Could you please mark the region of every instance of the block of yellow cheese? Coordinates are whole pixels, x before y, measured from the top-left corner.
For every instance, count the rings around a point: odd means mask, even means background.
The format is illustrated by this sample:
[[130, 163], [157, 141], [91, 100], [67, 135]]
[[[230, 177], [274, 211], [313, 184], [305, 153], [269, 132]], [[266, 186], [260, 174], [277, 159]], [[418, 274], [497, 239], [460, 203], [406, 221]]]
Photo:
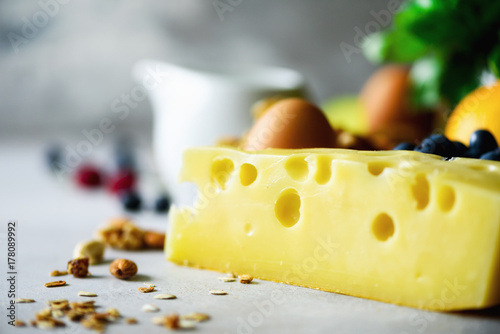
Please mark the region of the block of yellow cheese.
[[180, 264], [240, 274], [249, 274], [257, 278], [281, 282], [420, 308], [438, 310], [456, 310], [488, 307], [500, 303], [500, 163], [473, 159], [459, 159], [444, 161], [438, 156], [406, 151], [386, 151], [372, 152], [336, 149], [268, 150], [251, 153], [228, 148], [208, 147], [190, 149], [185, 152], [181, 180], [197, 184], [199, 197], [193, 207], [174, 208], [171, 214], [165, 254], [169, 260]]

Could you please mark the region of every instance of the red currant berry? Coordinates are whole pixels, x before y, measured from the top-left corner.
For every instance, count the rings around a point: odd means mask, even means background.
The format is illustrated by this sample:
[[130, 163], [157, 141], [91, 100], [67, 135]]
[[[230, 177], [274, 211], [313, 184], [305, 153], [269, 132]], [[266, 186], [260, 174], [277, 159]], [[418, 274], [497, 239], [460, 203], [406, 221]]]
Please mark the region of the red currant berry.
[[114, 175], [113, 175], [108, 183], [108, 188], [110, 192], [115, 193], [132, 190], [135, 186], [136, 182], [136, 176], [134, 172], [130, 170], [120, 170]]
[[78, 186], [85, 188], [94, 188], [99, 187], [102, 183], [102, 179], [100, 171], [95, 167], [91, 165], [84, 165], [77, 169], [75, 176], [75, 179]]

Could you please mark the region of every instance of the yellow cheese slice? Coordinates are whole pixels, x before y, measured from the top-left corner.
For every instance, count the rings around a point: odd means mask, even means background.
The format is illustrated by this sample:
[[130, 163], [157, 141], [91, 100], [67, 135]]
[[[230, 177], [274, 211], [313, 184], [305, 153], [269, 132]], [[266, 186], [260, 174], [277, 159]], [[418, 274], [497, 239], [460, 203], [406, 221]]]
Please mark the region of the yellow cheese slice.
[[168, 260], [185, 265], [249, 275], [259, 278], [421, 308], [437, 310], [456, 310], [488, 307], [500, 303], [500, 163], [473, 159], [459, 159], [444, 161], [438, 156], [406, 151], [386, 151], [372, 152], [336, 149], [284, 150], [271, 149], [252, 153], [222, 147], [191, 148], [185, 152], [181, 179], [197, 184], [200, 196], [192, 208], [172, 208], [166, 250]]

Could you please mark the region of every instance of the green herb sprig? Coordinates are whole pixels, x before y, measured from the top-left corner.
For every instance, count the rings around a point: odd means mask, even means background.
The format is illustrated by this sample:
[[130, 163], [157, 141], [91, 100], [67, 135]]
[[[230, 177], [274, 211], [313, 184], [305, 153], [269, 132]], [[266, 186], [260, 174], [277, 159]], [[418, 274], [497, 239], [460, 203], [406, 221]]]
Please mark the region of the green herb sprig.
[[364, 40], [363, 49], [365, 56], [370, 60], [377, 63], [392, 62], [413, 64], [410, 76], [412, 83], [412, 102], [416, 107], [429, 108], [444, 104], [453, 107], [467, 94], [481, 85], [481, 76], [487, 71], [500, 78], [500, 0], [406, 0], [394, 17], [392, 26], [387, 30], [370, 35]]

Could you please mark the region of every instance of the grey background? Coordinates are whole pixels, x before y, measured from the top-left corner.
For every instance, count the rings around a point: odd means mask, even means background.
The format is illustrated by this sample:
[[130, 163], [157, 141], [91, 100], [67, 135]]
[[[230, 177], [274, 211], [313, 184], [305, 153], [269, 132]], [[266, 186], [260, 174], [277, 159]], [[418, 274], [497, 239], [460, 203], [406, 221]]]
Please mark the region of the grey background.
[[[386, 9], [390, 0], [287, 0], [218, 0], [234, 6], [219, 17], [212, 0], [88, 0], [84, 1], [68, 0], [0, 0], [0, 136], [33, 134], [46, 136], [67, 132], [79, 132], [82, 128], [94, 126], [110, 109], [111, 101], [130, 90], [134, 84], [130, 74], [131, 67], [139, 58], [156, 58], [171, 62], [238, 63], [276, 65], [294, 68], [306, 76], [312, 93], [318, 102], [339, 94], [357, 93], [374, 68], [361, 54], [353, 54], [350, 64], [344, 57], [339, 46], [342, 41], [354, 45], [355, 27], [365, 30], [366, 25], [375, 20], [371, 12]], [[137, 129], [144, 133], [150, 131], [152, 115], [149, 103], [146, 99], [121, 126]], [[27, 21], [33, 23], [35, 19], [42, 20], [38, 31], [20, 45], [17, 54], [9, 40], [9, 32], [22, 36]], [[43, 25], [43, 4], [58, 3], [58, 8], [49, 5], [54, 14]]]

